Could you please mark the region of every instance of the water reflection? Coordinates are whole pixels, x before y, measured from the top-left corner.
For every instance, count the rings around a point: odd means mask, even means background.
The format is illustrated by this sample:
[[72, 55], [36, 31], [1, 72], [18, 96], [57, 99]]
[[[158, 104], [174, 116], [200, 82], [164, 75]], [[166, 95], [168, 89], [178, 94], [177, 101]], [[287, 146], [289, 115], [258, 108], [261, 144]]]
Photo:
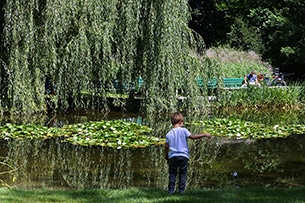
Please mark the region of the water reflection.
[[160, 147], [155, 147], [142, 149], [124, 150], [107, 149], [100, 147], [82, 147], [60, 142], [60, 140], [50, 139], [52, 140], [34, 140], [30, 141], [16, 140], [10, 140], [0, 145], [0, 149], [8, 148], [6, 160], [10, 160], [11, 164], [19, 167], [19, 170], [14, 174], [17, 178], [15, 183], [11, 175], [0, 178], [10, 185], [25, 188], [38, 188], [42, 187], [83, 189], [84, 188], [122, 188], [135, 186], [150, 187], [155, 187], [164, 182], [165, 177], [157, 175], [164, 173], [164, 160], [157, 156], [163, 149]]
[[[302, 172], [305, 168], [305, 164], [303, 156], [305, 139], [301, 136], [292, 136], [287, 139], [259, 140], [261, 141], [244, 141], [220, 139], [217, 146], [222, 145], [218, 149], [218, 155], [213, 162], [214, 163], [209, 164], [205, 176], [210, 178], [210, 185], [219, 186], [231, 186], [235, 185], [240, 186], [255, 186], [259, 185], [270, 186], [291, 186], [304, 185], [304, 176]], [[233, 176], [233, 172], [237, 172], [237, 177]], [[295, 164], [295, 167], [291, 168], [291, 163]]]
[[[167, 165], [163, 157], [163, 146], [154, 146], [142, 149], [122, 150], [106, 149], [102, 147], [81, 147], [61, 142], [52, 138], [51, 140], [34, 140], [30, 141], [16, 140], [10, 140], [0, 143], [0, 152], [7, 151], [1, 155], [13, 165], [20, 167], [13, 175], [17, 177], [14, 183], [11, 175], [0, 176], [0, 178], [10, 185], [23, 188], [71, 188], [75, 189], [92, 188], [117, 188], [140, 187], [166, 188], [167, 182]], [[305, 176], [303, 172], [305, 168], [304, 148], [305, 140], [303, 136], [292, 136], [286, 139], [279, 139], [260, 141], [246, 141], [218, 138], [214, 138], [190, 142], [191, 156], [190, 165], [188, 173], [188, 188], [217, 187], [227, 186], [232, 187], [255, 186], [296, 186], [305, 185]]]
[[94, 121], [112, 119], [134, 119], [140, 116], [134, 113], [112, 112], [102, 112], [88, 111], [82, 110], [84, 111], [78, 110], [80, 111], [69, 111], [58, 114], [54, 113], [55, 114], [49, 114], [21, 115], [7, 115], [0, 117], [0, 124], [3, 125], [7, 123], [11, 123], [19, 125], [26, 124], [34, 124], [46, 126], [51, 127], [61, 127], [65, 125], [76, 123], [81, 123], [89, 121]]

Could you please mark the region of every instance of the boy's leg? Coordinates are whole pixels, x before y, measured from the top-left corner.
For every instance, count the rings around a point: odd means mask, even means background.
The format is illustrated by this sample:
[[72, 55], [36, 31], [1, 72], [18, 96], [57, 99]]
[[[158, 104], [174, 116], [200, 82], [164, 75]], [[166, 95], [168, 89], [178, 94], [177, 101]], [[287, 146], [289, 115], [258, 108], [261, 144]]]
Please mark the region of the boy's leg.
[[173, 158], [169, 159], [169, 178], [168, 191], [169, 193], [173, 193], [175, 190], [175, 186], [177, 173], [178, 165], [177, 157], [171, 157]]
[[182, 193], [183, 193], [186, 187], [187, 167], [188, 169], [188, 159], [184, 157], [179, 157], [178, 163], [179, 165], [179, 192]]

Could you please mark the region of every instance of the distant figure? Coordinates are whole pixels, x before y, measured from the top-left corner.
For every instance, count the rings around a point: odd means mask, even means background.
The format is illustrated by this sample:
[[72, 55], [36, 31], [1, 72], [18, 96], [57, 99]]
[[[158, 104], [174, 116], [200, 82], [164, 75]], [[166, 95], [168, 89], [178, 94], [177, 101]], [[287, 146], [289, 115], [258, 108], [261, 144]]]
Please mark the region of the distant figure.
[[169, 174], [168, 193], [171, 194], [175, 192], [176, 176], [179, 171], [179, 193], [183, 193], [185, 189], [186, 185], [186, 177], [189, 157], [188, 138], [193, 139], [199, 139], [203, 137], [211, 138], [209, 133], [201, 134], [191, 134], [187, 129], [182, 127], [184, 123], [184, 119], [182, 114], [176, 111], [171, 117], [171, 121], [173, 128], [166, 134], [165, 153], [165, 157], [168, 163], [169, 167]]
[[259, 82], [263, 82], [264, 80], [264, 75], [262, 73], [258, 73], [257, 76], [257, 81]]
[[244, 77], [244, 84], [242, 85], [246, 85], [250, 84], [248, 85], [253, 85], [260, 86], [258, 82], [257, 75], [255, 74], [255, 70], [252, 70], [248, 75]]
[[272, 80], [270, 85], [273, 86], [286, 86], [286, 83], [284, 79], [284, 74], [280, 73], [273, 73], [272, 76]]

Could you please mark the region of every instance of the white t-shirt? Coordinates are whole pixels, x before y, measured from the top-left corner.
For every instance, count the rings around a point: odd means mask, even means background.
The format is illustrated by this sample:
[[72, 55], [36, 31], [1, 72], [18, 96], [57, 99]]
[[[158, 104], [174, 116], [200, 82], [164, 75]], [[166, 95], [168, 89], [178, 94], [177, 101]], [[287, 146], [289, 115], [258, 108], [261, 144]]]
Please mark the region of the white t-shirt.
[[178, 128], [174, 128], [167, 133], [166, 136], [166, 143], [170, 144], [169, 145], [169, 153], [168, 155], [169, 159], [175, 156], [183, 156], [189, 159], [189, 158], [188, 137], [192, 134], [185, 128], [177, 127]]

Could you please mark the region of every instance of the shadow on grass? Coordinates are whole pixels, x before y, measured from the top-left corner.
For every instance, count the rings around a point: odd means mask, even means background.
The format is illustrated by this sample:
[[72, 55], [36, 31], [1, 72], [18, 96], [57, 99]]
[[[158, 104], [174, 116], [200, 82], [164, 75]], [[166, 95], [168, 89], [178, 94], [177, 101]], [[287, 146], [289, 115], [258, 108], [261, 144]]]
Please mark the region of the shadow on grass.
[[71, 202], [92, 203], [101, 202], [105, 203], [110, 202], [152, 202], [156, 203], [160, 202], [182, 202], [186, 203], [201, 202], [249, 202], [257, 202], [261, 203], [268, 202], [274, 202], [278, 203], [285, 202], [305, 202], [305, 187], [287, 188], [268, 188], [259, 187], [255, 188], [234, 188], [212, 189], [198, 189], [188, 190], [183, 194], [176, 194], [170, 195], [164, 190], [158, 189], [134, 188], [119, 190], [19, 190], [21, 189], [13, 190], [2, 188], [0, 191], [0, 203], [10, 203], [49, 202]]

